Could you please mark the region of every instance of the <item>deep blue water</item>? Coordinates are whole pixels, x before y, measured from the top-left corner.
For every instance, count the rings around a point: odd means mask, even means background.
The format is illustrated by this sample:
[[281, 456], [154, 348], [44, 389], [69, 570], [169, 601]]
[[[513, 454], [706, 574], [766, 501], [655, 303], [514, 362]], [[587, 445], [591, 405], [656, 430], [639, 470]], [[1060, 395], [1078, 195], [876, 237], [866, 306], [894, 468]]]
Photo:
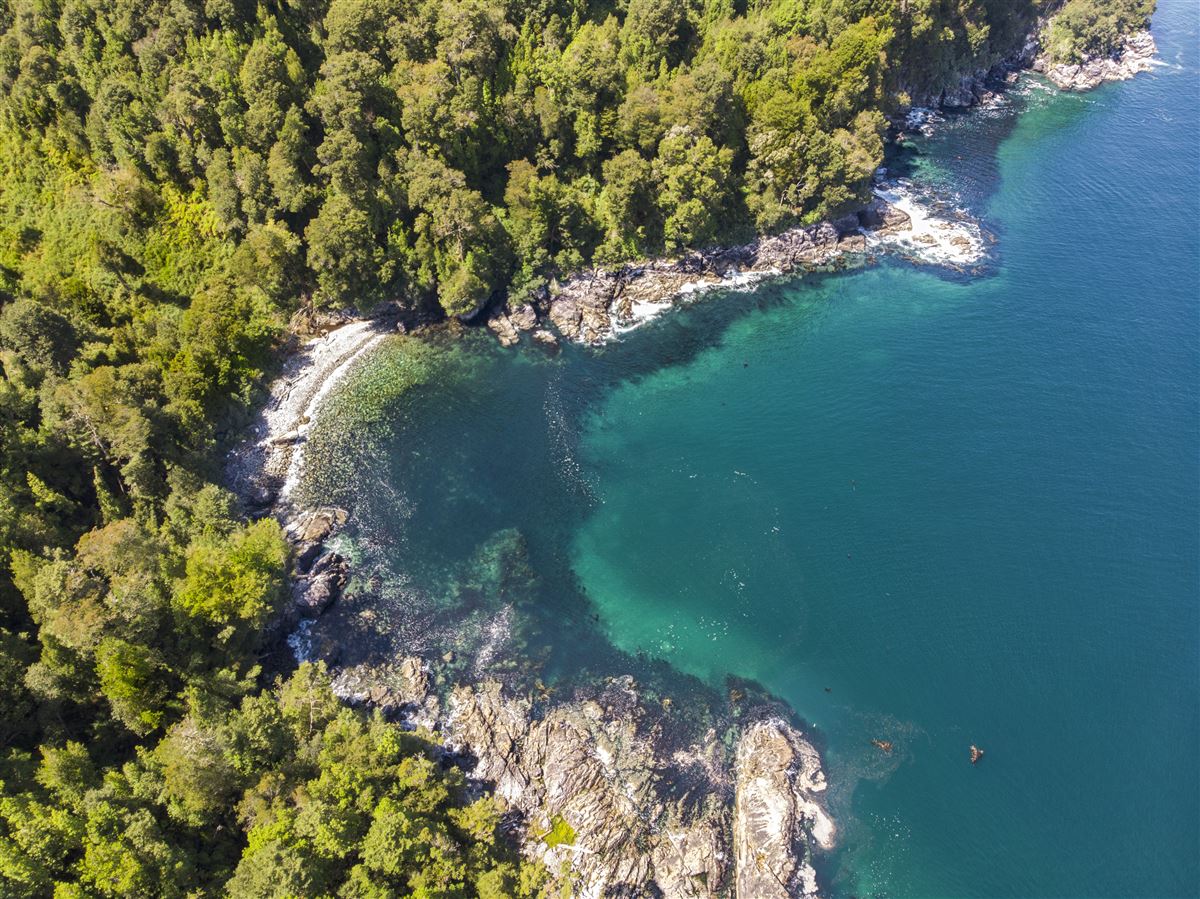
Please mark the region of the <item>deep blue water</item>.
[[[548, 677], [625, 662], [619, 650], [662, 660], [718, 686], [727, 672], [754, 679], [789, 701], [823, 741], [841, 844], [820, 866], [829, 891], [842, 896], [1182, 896], [1200, 893], [1200, 98], [1197, 9], [1187, 2], [1164, 2], [1154, 22], [1165, 67], [1084, 96], [1062, 96], [1027, 83], [1003, 108], [956, 118], [895, 160], [916, 179], [950, 190], [999, 238], [985, 273], [968, 277], [887, 261], [869, 269], [703, 299], [600, 350], [501, 351], [480, 334], [432, 349], [397, 339], [351, 377], [330, 404], [353, 416], [354, 429], [317, 428], [309, 490], [353, 506], [360, 570], [383, 574], [395, 615], [441, 594], [493, 532], [516, 527], [526, 539], [544, 621], [527, 646], [546, 653]], [[869, 745], [876, 736], [896, 743], [890, 758]], [[974, 768], [966, 758], [972, 742], [988, 753]]]

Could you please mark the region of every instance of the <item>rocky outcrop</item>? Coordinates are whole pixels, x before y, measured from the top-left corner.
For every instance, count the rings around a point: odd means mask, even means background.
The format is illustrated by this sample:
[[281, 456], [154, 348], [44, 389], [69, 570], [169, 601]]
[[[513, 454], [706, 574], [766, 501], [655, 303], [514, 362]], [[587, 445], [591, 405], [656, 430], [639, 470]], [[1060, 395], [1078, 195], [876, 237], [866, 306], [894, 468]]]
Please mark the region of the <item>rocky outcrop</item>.
[[786, 899], [798, 896], [815, 896], [818, 892], [816, 874], [809, 858], [813, 846], [832, 848], [835, 828], [818, 799], [827, 787], [817, 751], [784, 722], [777, 719], [758, 722], [744, 731], [738, 745], [735, 771], [736, 787], [733, 832], [733, 849], [736, 861], [735, 890], [736, 899]]
[[[446, 734], [450, 747], [476, 760], [471, 773], [522, 813], [528, 825], [524, 839], [525, 853], [543, 861], [551, 872], [566, 872], [577, 896], [593, 899], [623, 896], [709, 897], [722, 895], [730, 876], [728, 848], [728, 772], [718, 762], [705, 766], [686, 754], [678, 758], [664, 757], [631, 677], [613, 679], [595, 699], [555, 706], [541, 716], [533, 715], [529, 701], [504, 698], [497, 683], [457, 689], [451, 698]], [[693, 748], [697, 758], [718, 753], [716, 734], [709, 734], [708, 744]]]
[[501, 345], [507, 347], [517, 345], [520, 341], [517, 326], [505, 311], [497, 310], [487, 319], [487, 326], [496, 336]]
[[350, 563], [326, 544], [348, 520], [345, 510], [332, 507], [324, 507], [316, 510], [299, 512], [285, 523], [284, 530], [293, 548], [290, 593], [275, 619], [266, 628], [268, 643], [281, 640], [294, 632], [301, 622], [315, 620], [340, 598], [349, 579]]
[[286, 523], [285, 530], [296, 546], [301, 559], [314, 548], [333, 535], [345, 524], [349, 514], [343, 509], [327, 506], [300, 513]]
[[1121, 47], [1111, 55], [1089, 58], [1077, 64], [1056, 63], [1042, 55], [1033, 64], [1034, 70], [1043, 73], [1058, 89], [1072, 91], [1085, 91], [1093, 89], [1106, 82], [1126, 80], [1154, 68], [1158, 48], [1150, 31], [1141, 31], [1125, 37]]
[[[905, 83], [901, 89], [911, 97], [912, 108], [916, 110], [948, 109], [963, 110], [985, 102], [1019, 71], [1029, 67], [1038, 53], [1039, 43], [1036, 31], [1027, 36], [1023, 42], [1001, 57], [977, 62], [975, 68], [952, 75], [934, 85]], [[895, 126], [903, 126], [904, 117], [894, 121]]]
[[[504, 347], [520, 343], [520, 332], [532, 330], [532, 340], [553, 346], [556, 341], [547, 324], [566, 340], [595, 346], [662, 313], [680, 298], [716, 288], [743, 289], [766, 279], [804, 272], [826, 271], [867, 263], [877, 253], [894, 252], [905, 258], [962, 271], [970, 270], [984, 255], [981, 241], [972, 236], [961, 238], [958, 246], [949, 243], [958, 231], [980, 231], [960, 209], [929, 208], [913, 214], [915, 200], [907, 182], [885, 180], [886, 170], [881, 169], [871, 203], [833, 222], [794, 228], [777, 235], [765, 236], [743, 246], [714, 248], [692, 252], [676, 259], [661, 259], [582, 271], [544, 289], [532, 304], [495, 309], [487, 323]], [[933, 119], [921, 118], [921, 128]]]
[[546, 315], [565, 339], [590, 344], [600, 343], [622, 329], [630, 327], [679, 296], [706, 289], [744, 285], [761, 278], [826, 268], [834, 264], [849, 264], [853, 255], [864, 253], [865, 245], [857, 215], [850, 224], [843, 221], [843, 230], [829, 223], [791, 229], [778, 235], [764, 237], [746, 245], [693, 252], [677, 259], [628, 264], [612, 269], [597, 268], [575, 274], [551, 288], [543, 303]]
[[296, 614], [301, 618], [315, 618], [324, 612], [339, 596], [348, 579], [349, 567], [347, 561], [336, 552], [328, 551], [319, 556], [307, 573], [301, 575], [293, 579], [293, 603]]
[[567, 695], [555, 698], [543, 684], [531, 691], [516, 690], [490, 679], [454, 684], [452, 652], [443, 659], [408, 657], [371, 667], [341, 668], [334, 687], [348, 701], [372, 705], [404, 723], [436, 733], [449, 761], [463, 768], [474, 785], [499, 797], [508, 808], [506, 830], [527, 857], [541, 861], [561, 888], [582, 899], [661, 897], [676, 899], [761, 899], [818, 895], [812, 852], [833, 846], [834, 828], [820, 801], [825, 785], [818, 753], [800, 731], [783, 717], [783, 706], [746, 685], [730, 694], [729, 704], [694, 726], [697, 705], [678, 709], [627, 674], [576, 687]]
[[543, 862], [560, 884], [582, 899], [657, 896], [685, 899], [736, 895], [742, 899], [817, 895], [811, 851], [833, 846], [833, 827], [819, 800], [825, 785], [817, 752], [797, 729], [775, 715], [709, 728], [684, 746], [672, 740], [670, 720], [661, 703], [648, 700], [632, 677], [613, 677], [587, 694], [552, 703], [535, 696], [512, 695], [496, 681], [459, 685], [440, 702], [432, 686], [442, 677], [437, 665], [406, 657], [375, 685], [361, 689], [351, 697], [389, 710], [412, 723], [440, 731], [447, 752], [479, 786], [494, 791], [510, 808], [509, 820], [525, 855]]
[[518, 329], [522, 331], [531, 331], [537, 328], [538, 320], [536, 311], [531, 304], [526, 303], [513, 308], [509, 308], [508, 315], [513, 325]]
[[906, 212], [881, 198], [877, 197], [858, 215], [864, 227], [880, 237], [890, 236], [912, 229], [912, 217]]

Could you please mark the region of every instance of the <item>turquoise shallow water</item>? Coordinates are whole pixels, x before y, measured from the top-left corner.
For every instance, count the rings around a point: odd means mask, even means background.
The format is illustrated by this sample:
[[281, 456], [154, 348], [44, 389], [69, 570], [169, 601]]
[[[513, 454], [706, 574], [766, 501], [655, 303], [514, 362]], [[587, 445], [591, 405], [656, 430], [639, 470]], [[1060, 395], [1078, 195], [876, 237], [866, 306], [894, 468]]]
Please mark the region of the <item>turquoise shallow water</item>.
[[[516, 527], [526, 538], [545, 625], [529, 639], [556, 673], [657, 658], [719, 686], [727, 672], [761, 681], [817, 728], [826, 755], [842, 844], [820, 866], [829, 891], [844, 896], [1169, 896], [1200, 892], [1200, 427], [1200, 201], [1200, 109], [1195, 8], [1165, 2], [1154, 26], [1167, 67], [1079, 98], [1027, 87], [1002, 108], [955, 119], [895, 161], [914, 178], [952, 190], [999, 238], [985, 274], [963, 278], [890, 261], [870, 269], [705, 299], [600, 350], [502, 352], [480, 334], [428, 353], [398, 339], [347, 381], [330, 405], [360, 410], [350, 437], [333, 427], [314, 435], [308, 491], [353, 506], [359, 564], [396, 584], [392, 602], [412, 604], [437, 591], [496, 530]], [[421, 370], [428, 383], [400, 393], [396, 371]], [[896, 743], [891, 758], [870, 747], [874, 736]], [[966, 758], [973, 741], [988, 752], [976, 768]]]

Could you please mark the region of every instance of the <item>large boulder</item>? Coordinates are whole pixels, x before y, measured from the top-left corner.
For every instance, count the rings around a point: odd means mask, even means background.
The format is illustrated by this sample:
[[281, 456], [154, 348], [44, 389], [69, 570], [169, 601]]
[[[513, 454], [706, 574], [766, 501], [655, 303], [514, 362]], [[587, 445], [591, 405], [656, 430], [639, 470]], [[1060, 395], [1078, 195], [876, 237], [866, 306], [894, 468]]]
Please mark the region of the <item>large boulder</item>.
[[905, 212], [889, 203], [882, 198], [877, 197], [859, 213], [860, 222], [864, 228], [881, 236], [910, 230], [912, 226], [911, 217]]
[[508, 312], [508, 317], [515, 327], [523, 331], [533, 331], [538, 325], [538, 318], [537, 313], [532, 304], [528, 303], [523, 304], [514, 308], [510, 306]]
[[294, 606], [301, 618], [317, 618], [334, 602], [339, 598], [348, 578], [349, 565], [343, 557], [332, 551], [325, 553], [315, 561], [307, 575], [295, 579], [293, 583]]
[[334, 535], [347, 521], [348, 513], [343, 509], [332, 507], [322, 507], [311, 511], [306, 511], [287, 523], [286, 532], [298, 545], [319, 543]]
[[497, 310], [488, 319], [487, 326], [496, 336], [502, 346], [509, 347], [517, 345], [520, 341], [519, 333], [515, 324], [505, 312]]

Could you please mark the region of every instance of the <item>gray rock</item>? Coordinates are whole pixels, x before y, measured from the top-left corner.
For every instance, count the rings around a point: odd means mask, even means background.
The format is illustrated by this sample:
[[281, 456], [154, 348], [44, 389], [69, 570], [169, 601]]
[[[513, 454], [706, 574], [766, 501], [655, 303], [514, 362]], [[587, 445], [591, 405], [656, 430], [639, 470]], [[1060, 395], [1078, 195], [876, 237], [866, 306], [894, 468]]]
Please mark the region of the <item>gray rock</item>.
[[538, 316], [532, 304], [526, 303], [514, 309], [510, 307], [508, 313], [509, 320], [520, 330], [525, 331], [532, 331], [538, 326]]
[[987, 76], [987, 71], [973, 73], [960, 77], [957, 82], [943, 90], [939, 106], [950, 109], [964, 109], [975, 105], [983, 88], [984, 81]]
[[578, 304], [571, 295], [556, 297], [550, 304], [550, 318], [554, 325], [563, 336], [569, 339], [578, 339], [582, 317]]
[[520, 341], [519, 332], [510, 318], [503, 311], [495, 311], [487, 321], [487, 326], [497, 337], [502, 346], [509, 347], [517, 345]]
[[310, 571], [313, 564], [325, 551], [324, 545], [317, 542], [311, 543], [298, 543], [296, 549], [296, 559], [295, 566], [297, 571], [302, 574]]
[[[542, 860], [551, 872], [567, 869], [575, 896], [721, 896], [729, 879], [728, 828], [728, 783], [709, 779], [709, 772], [701, 768], [702, 794], [713, 799], [695, 807], [670, 799], [666, 784], [681, 784], [698, 776], [690, 761], [664, 757], [652, 736], [638, 727], [642, 713], [631, 678], [615, 679], [609, 690], [625, 694], [631, 705], [593, 701], [558, 705], [540, 717], [533, 715], [529, 701], [505, 697], [496, 683], [456, 689], [445, 731], [451, 747], [477, 760], [471, 775], [490, 786], [530, 822], [523, 849], [528, 856]], [[718, 746], [715, 734], [710, 734], [710, 752]], [[549, 838], [558, 824], [558, 839]]]
[[865, 253], [867, 249], [867, 243], [865, 235], [858, 233], [844, 234], [839, 240], [838, 245], [839, 253], [846, 254], [858, 254]]
[[757, 723], [744, 730], [738, 745], [735, 770], [736, 784], [733, 831], [733, 850], [735, 861], [735, 894], [738, 899], [788, 899], [818, 895], [816, 875], [808, 857], [813, 847], [832, 848], [835, 828], [817, 798], [827, 788], [816, 750], [785, 722], [775, 719]]
[[[737, 247], [713, 248], [671, 260], [663, 259], [629, 264], [613, 269], [593, 269], [579, 273], [550, 288], [549, 316], [560, 335], [569, 340], [591, 344], [602, 342], [613, 334], [615, 326], [635, 322], [640, 307], [664, 305], [682, 294], [703, 288], [731, 284], [734, 275], [775, 276], [803, 270], [817, 270], [829, 265], [848, 248], [857, 249], [855, 242], [839, 247], [840, 229], [829, 222], [796, 228]], [[842, 222], [844, 229], [852, 227], [849, 217]]]
[[1043, 73], [1060, 90], [1075, 91], [1088, 91], [1108, 81], [1127, 80], [1135, 75], [1152, 69], [1157, 51], [1156, 42], [1149, 31], [1140, 31], [1125, 38], [1121, 47], [1111, 56], [1093, 57], [1076, 64], [1056, 64], [1045, 57], [1039, 57], [1033, 68]]
[[339, 554], [327, 552], [313, 564], [311, 571], [307, 576], [296, 578], [293, 583], [293, 604], [301, 618], [314, 618], [319, 616], [340, 596], [348, 577], [348, 564]]
[[910, 216], [881, 198], [877, 197], [858, 215], [863, 227], [881, 236], [908, 230], [912, 227]]
[[496, 682], [461, 686], [451, 695], [444, 731], [449, 750], [473, 762], [468, 773], [522, 813], [528, 825], [522, 852], [545, 863], [551, 872], [567, 871], [574, 895], [589, 897], [725, 897], [733, 886], [739, 899], [816, 895], [817, 886], [809, 856], [814, 847], [832, 847], [833, 828], [818, 799], [825, 786], [818, 754], [795, 729], [776, 717], [748, 726], [732, 752], [713, 728], [687, 749], [670, 748], [649, 705], [642, 699], [632, 677], [614, 678], [600, 697], [561, 703], [537, 713], [529, 699], [509, 697]]
[[850, 213], [832, 221], [834, 227], [838, 232], [841, 237], [851, 233], [857, 232], [860, 226], [859, 217], [857, 213]]
[[345, 510], [334, 507], [322, 507], [315, 510], [305, 511], [287, 523], [285, 530], [295, 542], [303, 544], [319, 543], [334, 535], [347, 521], [348, 514]]

